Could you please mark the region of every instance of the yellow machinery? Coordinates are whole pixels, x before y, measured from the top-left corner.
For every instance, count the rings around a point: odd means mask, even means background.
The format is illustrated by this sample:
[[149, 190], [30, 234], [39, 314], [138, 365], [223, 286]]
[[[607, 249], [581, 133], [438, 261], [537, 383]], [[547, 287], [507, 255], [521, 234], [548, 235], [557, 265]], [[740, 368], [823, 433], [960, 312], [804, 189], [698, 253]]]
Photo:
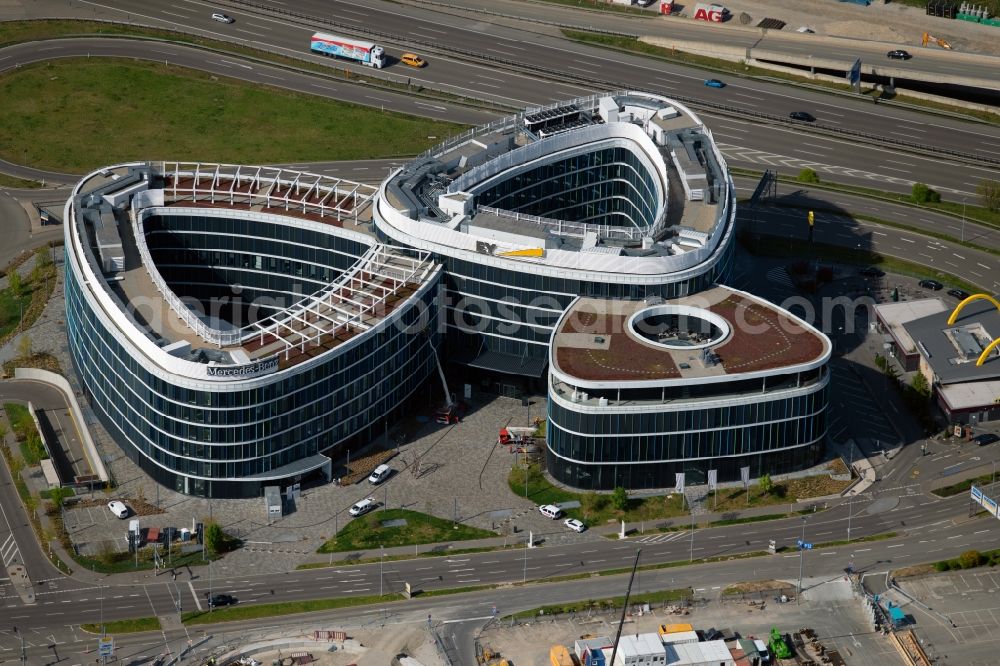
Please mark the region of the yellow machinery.
[[922, 45], [927, 46], [929, 42], [933, 42], [940, 47], [947, 50], [953, 49], [949, 42], [943, 39], [935, 37], [924, 31], [922, 38]]

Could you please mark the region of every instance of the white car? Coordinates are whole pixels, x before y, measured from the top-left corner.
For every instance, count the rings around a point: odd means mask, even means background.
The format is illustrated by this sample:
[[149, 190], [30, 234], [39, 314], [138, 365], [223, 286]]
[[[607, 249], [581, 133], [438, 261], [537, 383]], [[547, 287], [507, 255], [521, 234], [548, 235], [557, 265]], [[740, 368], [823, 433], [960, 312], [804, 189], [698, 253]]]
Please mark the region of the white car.
[[372, 510], [377, 506], [373, 499], [367, 498], [354, 504], [349, 510], [350, 516], [360, 516]]
[[235, 19], [223, 13], [212, 13], [211, 19], [216, 21], [228, 24], [234, 23]]
[[563, 515], [561, 509], [554, 505], [542, 505], [538, 507], [540, 512], [542, 515], [551, 519], [558, 519]]
[[122, 501], [114, 500], [108, 503], [109, 510], [119, 519], [124, 519], [128, 517], [129, 513], [129, 509]]
[[392, 470], [387, 464], [381, 464], [375, 468], [375, 469], [368, 478], [368, 480], [371, 484], [376, 485], [388, 478], [391, 474]]
[[574, 518], [570, 518], [565, 520], [563, 524], [568, 528], [576, 532], [581, 533], [586, 530], [586, 525], [580, 521]]

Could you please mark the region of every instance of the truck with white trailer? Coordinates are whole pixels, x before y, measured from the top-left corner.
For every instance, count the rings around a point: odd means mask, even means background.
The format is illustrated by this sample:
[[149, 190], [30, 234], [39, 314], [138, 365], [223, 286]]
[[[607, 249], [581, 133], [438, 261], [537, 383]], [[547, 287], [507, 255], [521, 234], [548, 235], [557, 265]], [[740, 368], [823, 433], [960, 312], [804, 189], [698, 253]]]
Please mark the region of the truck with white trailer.
[[384, 49], [380, 46], [372, 42], [317, 32], [312, 35], [311, 42], [311, 51], [318, 54], [349, 59], [371, 67], [382, 68], [385, 64], [386, 59]]

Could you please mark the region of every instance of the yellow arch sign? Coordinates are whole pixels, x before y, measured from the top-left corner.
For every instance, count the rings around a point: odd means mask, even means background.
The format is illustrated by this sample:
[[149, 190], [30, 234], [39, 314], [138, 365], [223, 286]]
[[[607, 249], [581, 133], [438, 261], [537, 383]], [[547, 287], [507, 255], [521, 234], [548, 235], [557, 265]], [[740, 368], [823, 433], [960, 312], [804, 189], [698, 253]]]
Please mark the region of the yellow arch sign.
[[1000, 311], [1000, 303], [992, 296], [987, 294], [979, 293], [970, 296], [959, 302], [947, 321], [948, 326], [954, 324], [963, 308], [970, 303], [979, 300], [984, 299], [990, 302]]
[[1000, 336], [991, 342], [984, 350], [978, 359], [976, 365], [978, 366], [982, 366], [986, 360], [991, 351], [996, 348], [1000, 347]]

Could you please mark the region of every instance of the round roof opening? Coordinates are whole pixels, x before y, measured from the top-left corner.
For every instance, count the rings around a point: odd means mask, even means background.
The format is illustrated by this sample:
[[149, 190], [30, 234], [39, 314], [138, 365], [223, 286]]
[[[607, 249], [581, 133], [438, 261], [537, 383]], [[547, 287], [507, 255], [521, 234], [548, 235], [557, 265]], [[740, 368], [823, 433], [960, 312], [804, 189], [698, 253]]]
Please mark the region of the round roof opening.
[[686, 350], [701, 349], [717, 344], [727, 338], [731, 331], [729, 324], [723, 317], [704, 309], [685, 305], [675, 305], [665, 304], [649, 307], [637, 312], [629, 319], [628, 326], [638, 336], [650, 342], [671, 349]]

